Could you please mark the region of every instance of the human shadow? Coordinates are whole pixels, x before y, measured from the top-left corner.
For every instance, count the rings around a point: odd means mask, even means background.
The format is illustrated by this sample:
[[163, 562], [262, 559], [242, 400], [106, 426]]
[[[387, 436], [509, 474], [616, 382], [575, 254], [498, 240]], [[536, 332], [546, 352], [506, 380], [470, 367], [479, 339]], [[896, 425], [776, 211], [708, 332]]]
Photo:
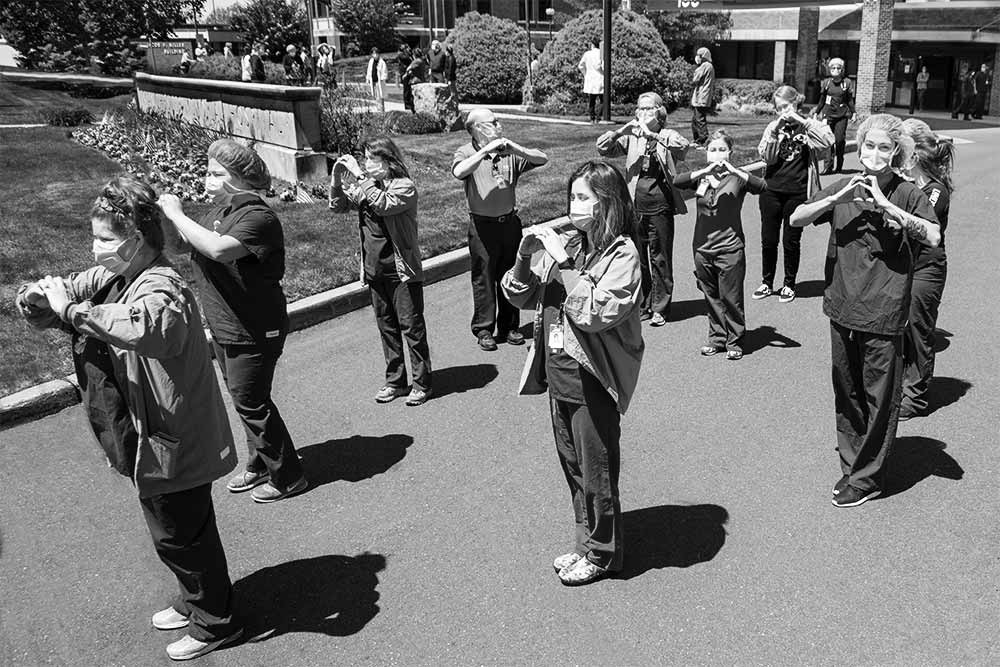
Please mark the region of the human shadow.
[[741, 341], [742, 348], [744, 355], [750, 355], [759, 350], [765, 347], [788, 348], [796, 348], [801, 347], [801, 343], [782, 334], [778, 333], [775, 327], [767, 325], [756, 328], [752, 330], [746, 331]]
[[498, 377], [497, 365], [484, 363], [460, 366], [454, 366], [435, 370], [433, 374], [434, 390], [434, 398], [440, 398], [451, 394], [460, 393], [484, 387]]
[[950, 338], [952, 338], [954, 334], [946, 330], [939, 328], [935, 328], [934, 335], [934, 344], [933, 349], [936, 354], [949, 348], [951, 343]]
[[669, 313], [665, 319], [670, 322], [675, 322], [701, 316], [706, 316], [708, 312], [704, 299], [693, 299], [684, 301], [675, 301], [671, 303]]
[[823, 296], [825, 289], [825, 281], [821, 280], [811, 280], [802, 282], [796, 284], [795, 289], [796, 298], [814, 298]]
[[298, 453], [302, 461], [302, 468], [306, 471], [311, 490], [336, 481], [357, 482], [387, 471], [404, 458], [408, 447], [414, 442], [412, 436], [403, 434], [389, 434], [379, 437], [355, 435], [340, 439], [331, 439], [324, 442], [299, 449]]
[[309, 632], [334, 636], [348, 636], [358, 632], [380, 612], [377, 573], [385, 569], [386, 557], [380, 554], [363, 553], [356, 556], [328, 555], [294, 560], [261, 569], [234, 583], [235, 608], [239, 610], [239, 618], [244, 622], [246, 642], [261, 642], [293, 632]]
[[926, 397], [928, 405], [924, 414], [928, 415], [942, 408], [957, 402], [973, 387], [972, 383], [963, 379], [950, 377], [934, 376], [930, 382]]
[[624, 529], [625, 557], [623, 570], [614, 576], [619, 579], [630, 579], [641, 575], [650, 570], [671, 567], [685, 567], [712, 560], [721, 549], [726, 539], [725, 525], [729, 516], [727, 510], [712, 503], [692, 506], [663, 505], [625, 512], [622, 517]]
[[961, 480], [965, 472], [957, 461], [944, 451], [947, 445], [940, 440], [919, 436], [906, 436], [895, 439], [885, 464], [886, 480], [882, 495], [883, 498], [901, 493], [911, 488], [921, 481], [932, 475], [953, 480]]

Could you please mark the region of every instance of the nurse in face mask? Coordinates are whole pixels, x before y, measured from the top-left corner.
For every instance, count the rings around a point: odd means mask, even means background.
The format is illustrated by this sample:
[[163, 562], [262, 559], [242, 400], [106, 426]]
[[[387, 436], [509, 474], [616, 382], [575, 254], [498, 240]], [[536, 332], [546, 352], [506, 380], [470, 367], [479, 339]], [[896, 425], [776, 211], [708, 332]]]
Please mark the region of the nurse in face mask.
[[232, 471], [236, 464], [232, 434], [201, 326], [201, 315], [194, 295], [162, 253], [164, 238], [154, 190], [129, 176], [110, 180], [90, 211], [95, 267], [66, 278], [48, 277], [20, 288], [15, 304], [32, 327], [73, 329], [78, 354], [89, 367], [100, 367], [101, 374], [81, 370], [86, 413], [112, 468], [133, 480], [158, 557], [177, 575], [180, 593], [167, 607], [151, 615], [152, 625], [159, 630], [186, 629], [185, 636], [167, 645], [166, 652], [175, 661], [196, 658], [237, 639], [243, 631], [233, 616], [232, 586], [216, 522], [211, 490], [212, 481]]
[[226, 487], [233, 493], [249, 491], [254, 502], [270, 503], [304, 491], [308, 485], [290, 434], [271, 396], [273, 375], [288, 332], [286, 301], [281, 284], [285, 266], [283, 229], [274, 211], [257, 194], [270, 186], [270, 176], [265, 164], [253, 150], [230, 139], [219, 139], [209, 147], [205, 189], [216, 204], [199, 223], [186, 216], [176, 195], [160, 195], [158, 205], [191, 247], [196, 282], [214, 342], [215, 354], [235, 407], [243, 423], [249, 456], [245, 470], [230, 480]]
[[876, 114], [863, 121], [857, 132], [858, 153], [864, 172], [851, 178], [842, 178], [793, 211], [791, 225], [830, 223], [830, 234], [823, 310], [831, 321], [831, 344], [838, 444], [842, 476], [833, 488], [833, 505], [840, 507], [855, 507], [881, 494], [885, 487], [884, 463], [895, 437], [901, 397], [903, 341], [911, 296], [913, 259], [918, 244], [936, 247], [941, 237], [934, 209], [920, 188], [896, 172], [908, 163], [914, 141], [905, 134], [901, 120], [889, 114]]
[[570, 178], [568, 188], [568, 214], [574, 229], [562, 236], [550, 228], [528, 228], [520, 245], [515, 266], [504, 275], [501, 288], [516, 307], [535, 310], [534, 342], [522, 377], [521, 394], [548, 393], [557, 453], [569, 486], [575, 516], [574, 549], [556, 558], [552, 565], [565, 585], [587, 584], [623, 568], [622, 524], [618, 487], [620, 464], [620, 415], [626, 412], [636, 385], [643, 353], [640, 314], [642, 292], [639, 253], [633, 240], [637, 224], [626, 181], [616, 167], [600, 160], [583, 163]]

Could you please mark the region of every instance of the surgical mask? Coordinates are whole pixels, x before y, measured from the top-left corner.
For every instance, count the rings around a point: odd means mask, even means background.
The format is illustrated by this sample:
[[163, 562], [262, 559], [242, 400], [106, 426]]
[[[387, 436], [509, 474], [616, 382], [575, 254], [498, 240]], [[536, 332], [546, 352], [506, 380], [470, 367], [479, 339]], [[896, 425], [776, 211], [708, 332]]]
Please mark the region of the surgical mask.
[[891, 158], [885, 157], [877, 151], [867, 152], [863, 150], [860, 159], [861, 164], [864, 166], [868, 173], [877, 174], [883, 172], [889, 168]]
[[574, 200], [570, 202], [569, 211], [569, 217], [572, 224], [580, 231], [585, 232], [590, 229], [593, 225], [597, 212], [598, 203], [578, 200]]
[[[98, 240], [93, 241], [93, 252], [96, 263], [119, 275], [123, 275], [137, 254], [140, 245], [137, 239], [133, 238], [124, 240], [118, 243]], [[135, 242], [131, 254], [127, 259], [122, 253], [124, 248], [131, 240]]]

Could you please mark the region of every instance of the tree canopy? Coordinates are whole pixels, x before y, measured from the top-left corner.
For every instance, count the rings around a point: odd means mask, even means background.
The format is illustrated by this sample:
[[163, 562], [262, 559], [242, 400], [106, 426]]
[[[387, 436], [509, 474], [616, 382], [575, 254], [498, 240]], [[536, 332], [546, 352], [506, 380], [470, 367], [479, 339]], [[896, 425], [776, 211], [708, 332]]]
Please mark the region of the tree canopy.
[[288, 44], [302, 45], [308, 43], [309, 38], [307, 13], [302, 2], [282, 0], [250, 0], [235, 7], [230, 19], [232, 28], [242, 34], [247, 42], [262, 42], [265, 46], [267, 54], [274, 60], [280, 60]]
[[342, 32], [353, 37], [364, 53], [374, 47], [384, 51], [393, 51], [397, 48], [398, 36], [395, 29], [398, 21], [397, 7], [394, 0], [332, 0], [331, 15]]

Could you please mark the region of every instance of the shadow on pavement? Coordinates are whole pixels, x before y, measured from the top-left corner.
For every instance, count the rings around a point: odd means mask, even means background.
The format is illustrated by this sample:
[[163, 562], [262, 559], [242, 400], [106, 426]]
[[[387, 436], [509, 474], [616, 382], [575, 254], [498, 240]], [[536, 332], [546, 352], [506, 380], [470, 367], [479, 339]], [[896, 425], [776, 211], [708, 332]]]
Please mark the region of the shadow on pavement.
[[712, 560], [721, 549], [726, 539], [725, 525], [729, 516], [726, 509], [718, 505], [705, 504], [690, 506], [665, 505], [629, 511], [623, 514], [625, 552], [624, 569], [613, 578], [629, 579], [639, 576], [652, 569], [671, 567], [688, 567], [695, 564]]
[[946, 330], [937, 327], [934, 332], [934, 352], [939, 353], [949, 348], [951, 343], [950, 338], [952, 338], [954, 334]]
[[335, 636], [348, 636], [358, 632], [379, 613], [376, 574], [386, 567], [386, 558], [379, 554], [364, 553], [354, 557], [330, 555], [294, 560], [259, 570], [234, 583], [234, 594], [240, 619], [245, 623], [247, 642], [260, 642], [292, 632], [309, 632]]
[[766, 347], [787, 348], [798, 348], [802, 345], [797, 341], [781, 334], [772, 326], [761, 326], [752, 330], [746, 331], [741, 341], [742, 348], [745, 355], [749, 355]]
[[886, 486], [881, 497], [885, 498], [904, 492], [931, 475], [954, 480], [961, 480], [965, 472], [958, 463], [944, 451], [947, 446], [944, 442], [935, 439], [918, 436], [898, 437], [894, 442], [889, 456], [886, 462]]
[[341, 439], [334, 439], [299, 449], [303, 469], [308, 471], [309, 490], [337, 481], [357, 482], [385, 472], [404, 458], [408, 447], [414, 442], [412, 436], [401, 434], [391, 434], [379, 437], [356, 435]]
[[924, 415], [928, 415], [938, 410], [958, 402], [974, 386], [966, 380], [957, 378], [936, 376], [931, 379], [927, 394], [928, 406]]
[[434, 393], [432, 400], [441, 398], [448, 395], [483, 388], [499, 376], [496, 365], [483, 363], [437, 369], [433, 371], [433, 383]]
[[811, 280], [802, 282], [796, 284], [795, 289], [796, 298], [814, 298], [823, 296], [826, 283], [822, 280]]
[[694, 299], [685, 301], [676, 301], [672, 302], [668, 316], [665, 318], [669, 322], [674, 322], [681, 321], [692, 318], [707, 315], [707, 309], [704, 299]]

